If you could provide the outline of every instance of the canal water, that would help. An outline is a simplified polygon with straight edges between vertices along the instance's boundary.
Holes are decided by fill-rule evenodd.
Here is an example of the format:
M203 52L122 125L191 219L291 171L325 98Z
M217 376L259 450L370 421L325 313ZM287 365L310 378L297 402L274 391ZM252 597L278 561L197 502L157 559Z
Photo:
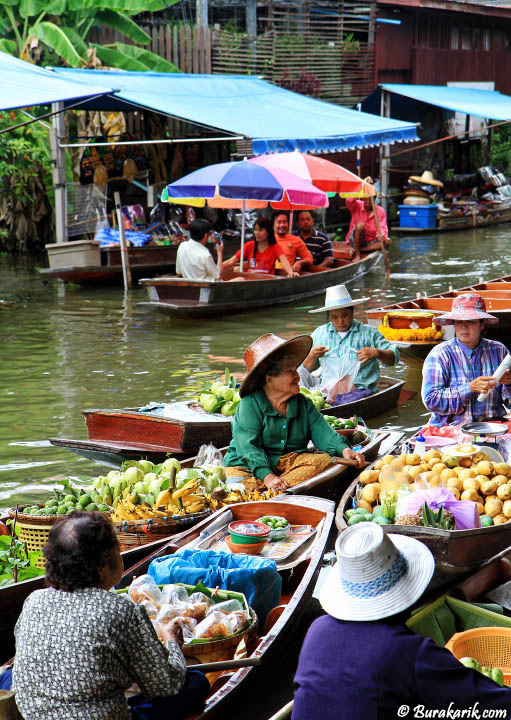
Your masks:
M308 314L308 310L323 304L324 295L282 306L208 319L177 321L144 308L137 303L146 300L144 288L136 288L127 295L118 287L95 289L41 281L33 262L0 256L0 395L2 419L0 426L0 507L43 499L60 476L71 477L77 484L87 484L104 470L100 465L48 444L49 437L88 438L81 410L85 408L116 408L140 406L151 401L170 401L197 397L203 382L223 372L226 365L231 371L243 374L242 355L245 347L258 336L268 331L287 336L310 332L324 320L322 316ZM425 292L431 293L511 273L511 225L500 225L490 229L394 238L390 252L391 278L387 279L382 266L349 286L354 297L368 296L370 308ZM373 427L400 428L409 433L425 422L426 414L420 399L421 362L404 357L397 366L386 370L386 374L406 379L406 388L418 393L405 404L370 422ZM363 306L356 307L356 317L364 319Z

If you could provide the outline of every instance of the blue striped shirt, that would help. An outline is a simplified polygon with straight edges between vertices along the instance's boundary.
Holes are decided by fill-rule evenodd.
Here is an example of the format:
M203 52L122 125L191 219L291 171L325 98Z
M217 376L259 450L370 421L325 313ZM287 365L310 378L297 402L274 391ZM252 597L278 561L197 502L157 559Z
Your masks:
M392 344L375 328L354 319L350 328L344 337L341 337L331 322L321 325L312 332L313 346L323 345L330 349L323 357L340 357L349 353L351 349L358 351L363 348L368 347L384 350L393 350L396 363L399 359L399 353L396 347ZM380 366L378 358L374 358L361 365L355 381L355 388L369 388L372 392L376 392L380 378Z
M432 414L430 421L432 425L458 424L474 421L484 418L500 418L506 413L502 403L511 402L511 386L504 386L499 382L484 401L477 402L478 393L471 392L469 382L481 376L491 376L509 351L502 343L482 338L476 349L470 349L456 338L438 345L430 352L424 362L423 369L422 398L425 406Z

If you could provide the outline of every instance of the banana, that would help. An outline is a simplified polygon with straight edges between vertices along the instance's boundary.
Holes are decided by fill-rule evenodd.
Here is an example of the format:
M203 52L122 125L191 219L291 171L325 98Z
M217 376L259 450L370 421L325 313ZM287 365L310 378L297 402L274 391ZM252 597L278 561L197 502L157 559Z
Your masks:
M176 504L178 499L195 492L195 491L199 490L201 486L197 479L193 479L188 481L181 489L174 491L171 498L173 503Z
M170 502L170 493L168 489L166 490L160 491L156 498L154 505L155 509L161 506L167 506Z
M189 514L200 512L204 510L205 508L205 503L203 502L196 502L186 507L186 512Z

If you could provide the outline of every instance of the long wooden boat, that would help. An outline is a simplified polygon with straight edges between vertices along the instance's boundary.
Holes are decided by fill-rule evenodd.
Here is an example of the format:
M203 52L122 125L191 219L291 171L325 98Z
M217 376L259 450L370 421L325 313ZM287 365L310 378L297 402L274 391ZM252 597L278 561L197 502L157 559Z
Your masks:
M122 284L123 280L120 246L112 246L100 248L101 261L99 265L89 265L83 266L77 265L55 268L40 268L39 273L46 279L58 279L64 282L83 284ZM129 246L128 255L132 277L135 281L144 277L152 277L161 273L166 273L175 268L178 245L148 245L140 247ZM224 238L225 253L234 254L239 247L239 239Z
M495 207L497 208L488 208L485 213L478 213L458 216L452 215L438 215L436 227L432 228L408 227L394 226L390 227L392 232L403 234L432 234L440 232L448 232L462 230L483 228L492 225L511 222L511 209Z
M389 525L382 526L385 532L413 537L427 545L434 555L437 568L443 571L444 576L453 576L462 574L486 561L511 545L511 523L469 530L457 530L451 531L419 526ZM341 533L347 526L344 513L353 506L353 502L358 484L356 477L342 496L336 512L336 526Z
M328 269L314 268L298 277L293 278L244 272L226 273L224 280L241 279L237 282L217 281L212 282L188 280L174 276L164 276L157 278L144 278L138 282L146 288L150 300L139 305L178 317L217 315L219 313L229 313L242 312L249 309L291 302L320 293L329 286L353 281L375 268L381 258L381 252L372 252L358 261L334 258L334 266Z
M503 342L507 347L511 346L510 340L511 334L511 274L486 281L481 280L472 285L457 289L451 289L434 295L415 298L402 301L366 311L369 323L377 328L382 323L389 312L412 311L418 314L425 312L440 315L451 310L453 299L458 295L469 292L476 292L484 297L488 312L500 319L498 325L487 326L484 331L485 337ZM410 351L422 357L426 356L432 348L444 340L450 339L455 336L453 326L442 326L442 340L426 341L417 340L396 342L399 347L406 351ZM415 321L410 318L410 323Z
M273 514L286 517L291 524L310 525L316 528L315 535L289 557L281 562L277 561L277 567L283 582L280 603L269 612L264 627L258 628L258 636L252 639L247 650L247 656L254 665L223 673L215 680L203 712L193 716L194 720L203 719L225 718L226 709L247 693L264 669L272 668L279 660L311 597L321 566L333 519L334 503L311 497L283 497L281 501L254 502L236 505L218 511L207 520L191 529L185 536L180 536L179 543L172 542L133 567L125 573L120 587L127 587L133 578L146 572L152 559L172 553L184 545L184 541L191 544L200 542L200 534L213 524L217 529L233 520L252 521L265 514Z

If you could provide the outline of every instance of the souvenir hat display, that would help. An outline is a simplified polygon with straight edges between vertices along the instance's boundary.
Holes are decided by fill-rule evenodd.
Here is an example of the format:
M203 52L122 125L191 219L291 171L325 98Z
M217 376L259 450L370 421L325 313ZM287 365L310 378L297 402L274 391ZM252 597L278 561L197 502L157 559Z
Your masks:
M403 202L406 205L429 205L432 201L431 197L433 189L439 187L443 187L443 183L435 179L431 170L425 170L420 177L413 175L408 178L409 187L405 188L404 192L405 196Z

